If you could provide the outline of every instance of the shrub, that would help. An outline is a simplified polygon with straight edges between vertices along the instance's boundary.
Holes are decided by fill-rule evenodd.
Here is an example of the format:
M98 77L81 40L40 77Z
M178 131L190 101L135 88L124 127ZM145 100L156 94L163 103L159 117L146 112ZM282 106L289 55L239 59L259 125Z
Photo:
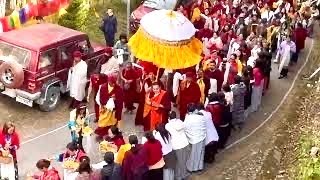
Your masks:
M58 21L58 24L69 28L81 31L85 31L86 27L86 24L88 20L89 16L90 9L90 5L88 1L84 0L73 0L66 10L68 12L67 13L61 16Z

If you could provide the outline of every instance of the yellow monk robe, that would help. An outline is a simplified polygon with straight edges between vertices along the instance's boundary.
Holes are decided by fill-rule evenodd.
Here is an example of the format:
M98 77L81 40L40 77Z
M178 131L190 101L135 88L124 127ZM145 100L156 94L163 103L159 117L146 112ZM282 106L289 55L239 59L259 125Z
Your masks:
M204 104L206 99L205 94L205 84L203 80L204 79L199 79L198 78L197 83L199 86L201 94L200 101L200 103Z
M242 76L243 65L241 61L238 59L236 61L237 65L238 75Z
M192 15L191 20L192 23L200 20L201 18L201 12L199 8L195 8L193 11Z
M101 107L99 119L98 123L98 127L103 127L112 126L116 124L117 122L116 118L115 117L115 110L112 111L107 109L103 107ZM111 93L114 87L111 87L108 83L108 92Z
M122 164L124 157L125 153L131 149L131 144L127 143L128 144L121 145L121 148L120 146L119 150L117 154L117 158L116 156L115 162L119 164L119 165L123 165Z

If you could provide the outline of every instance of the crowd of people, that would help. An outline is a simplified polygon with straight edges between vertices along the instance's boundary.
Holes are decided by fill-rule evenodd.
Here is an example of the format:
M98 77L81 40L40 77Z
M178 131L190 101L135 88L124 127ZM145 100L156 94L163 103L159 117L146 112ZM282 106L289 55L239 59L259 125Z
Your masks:
M287 78L290 67L297 63L300 52L304 49L306 37L312 37L312 29L319 16L318 6L313 2L299 2L287 0L269 1L236 0L232 1L220 0L212 2L208 0L198 0L190 6L181 6L176 10L187 16L197 29L195 37L203 42L203 57L199 64L193 67L171 71L159 68L150 63L138 60L131 61L129 49L127 45L127 36L122 34L114 46L113 55L106 63L101 66L99 73L91 75L89 89L86 84L87 74L87 64L81 58L81 52L74 52L74 65L70 71L68 83L72 100L70 118L68 125L71 132L71 142L67 146L67 151L53 158L60 162L72 161L78 164L73 170L79 173L75 179L106 180L139 180L148 179L159 180L188 179L192 173L204 170L206 163L214 163L216 153L224 148L232 131L241 131L250 113L258 111L261 106L262 96L267 94L270 82L271 69L273 61L278 64L279 79ZM92 151L88 144L83 145L84 138L91 137L91 127L96 127L95 132L98 143L105 141L114 149L105 153L103 167L96 169L91 165L88 151ZM12 155L16 165L16 151L19 147L19 140L13 124L10 122L5 124L0 139L0 149L2 153L9 151ZM120 131L124 113L131 114L135 113L135 125L143 127L145 133L142 139L135 134L125 138ZM33 179L48 180L56 180L60 179L58 171L50 165L52 160L42 159L37 162L36 167L43 173L38 176L34 174ZM88 116L88 102L94 102L95 120L93 124ZM109 45L113 45L113 40L106 39ZM112 11L108 10L109 17L113 15Z

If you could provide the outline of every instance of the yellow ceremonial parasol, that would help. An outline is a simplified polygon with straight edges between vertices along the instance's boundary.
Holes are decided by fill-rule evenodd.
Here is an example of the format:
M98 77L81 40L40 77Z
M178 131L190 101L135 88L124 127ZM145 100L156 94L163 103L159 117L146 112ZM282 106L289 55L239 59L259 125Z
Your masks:
M194 37L196 30L192 23L183 15L181 13L169 10L156 10L145 15L141 20L139 29L130 39L128 44L129 44L131 52L140 60L151 62L160 68L171 69L179 69L191 67L199 63L201 59L202 47L202 43Z

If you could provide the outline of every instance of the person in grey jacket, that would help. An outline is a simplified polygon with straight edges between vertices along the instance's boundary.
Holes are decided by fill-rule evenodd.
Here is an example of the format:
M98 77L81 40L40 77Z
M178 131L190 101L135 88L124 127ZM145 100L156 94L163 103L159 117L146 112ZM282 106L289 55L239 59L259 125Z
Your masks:
M128 39L126 34L120 34L119 39L116 43L113 48L113 54L118 60L119 64L122 64L128 61L130 56L129 48L127 44L128 43Z
M118 164L114 162L114 153L112 152L106 152L104 157L104 161L108 164L104 166L103 167L101 170L101 180L121 180L121 166Z
M233 95L233 103L231 108L232 110L232 117L234 125L240 129L241 129L245 119L244 112L244 97L246 93L246 86L242 81L241 77L239 76L235 76L234 84L231 87L231 88Z

